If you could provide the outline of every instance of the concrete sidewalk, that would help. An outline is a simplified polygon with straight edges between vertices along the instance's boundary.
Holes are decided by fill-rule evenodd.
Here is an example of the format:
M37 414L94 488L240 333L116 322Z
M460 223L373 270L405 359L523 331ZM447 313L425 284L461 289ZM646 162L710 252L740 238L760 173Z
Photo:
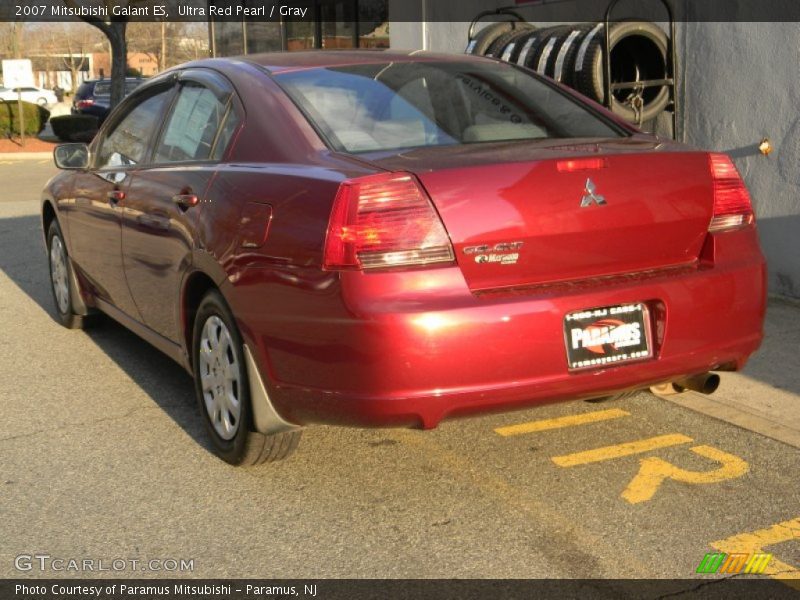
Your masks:
M769 302L765 327L765 338L762 346L742 372L722 374L720 387L717 392L709 396L690 391L683 394L666 397L669 401L799 448L800 444L800 302L773 296Z

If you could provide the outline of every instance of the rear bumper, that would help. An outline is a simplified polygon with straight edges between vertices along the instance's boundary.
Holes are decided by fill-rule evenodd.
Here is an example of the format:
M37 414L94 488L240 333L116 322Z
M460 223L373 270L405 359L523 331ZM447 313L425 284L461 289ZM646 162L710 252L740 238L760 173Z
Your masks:
M457 267L402 273L330 273L331 281L302 289L273 277L250 276L247 289L238 290L239 301L251 305L246 297L270 298L270 306L260 310L234 310L240 318L244 336L253 347L273 403L284 419L296 424L323 423L368 426L408 426L435 427L444 417L525 407L554 401L602 396L716 369L740 369L761 343L765 304L765 266L753 230L724 234L723 240L713 240L715 261L696 270L579 289L476 295L469 291ZM575 310L642 301L649 306L655 357L648 361L578 372L568 371L563 329L564 315Z

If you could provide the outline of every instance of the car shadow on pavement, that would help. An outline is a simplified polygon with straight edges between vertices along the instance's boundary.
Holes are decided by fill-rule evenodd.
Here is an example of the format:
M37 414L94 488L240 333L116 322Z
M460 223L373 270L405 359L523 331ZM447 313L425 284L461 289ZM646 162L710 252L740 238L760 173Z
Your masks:
M92 317L83 333L87 336L133 380L151 399L203 448L211 453L211 447L196 403L192 379L183 368L137 336L108 317L98 315ZM33 216L0 219L0 270L55 321L56 313L50 288L49 273L39 217Z

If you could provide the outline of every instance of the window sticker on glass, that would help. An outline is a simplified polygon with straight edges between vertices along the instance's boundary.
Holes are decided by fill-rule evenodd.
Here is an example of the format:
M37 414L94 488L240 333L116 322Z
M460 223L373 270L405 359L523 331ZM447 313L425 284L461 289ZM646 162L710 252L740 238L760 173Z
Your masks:
M226 108L209 89L188 85L181 90L155 158L157 162L175 162L193 160L204 160L210 157L215 138L225 114Z

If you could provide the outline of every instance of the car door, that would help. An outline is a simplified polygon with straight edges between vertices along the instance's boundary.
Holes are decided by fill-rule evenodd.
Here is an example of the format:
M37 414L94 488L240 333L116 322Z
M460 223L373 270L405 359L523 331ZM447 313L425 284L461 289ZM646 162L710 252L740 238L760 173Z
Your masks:
M183 278L191 266L201 203L238 123L241 110L229 82L220 75L208 70L192 69L182 73L179 78L177 95L166 118L154 150L151 164L139 170L129 186L123 212L122 242L124 271L130 291L146 325L168 339L180 343L182 332L180 321L180 291Z
M96 297L113 305L133 318L140 320L124 275L121 248L121 224L122 212L131 181L143 160L147 157L152 140L168 104L173 87L171 83L146 90L134 98L115 117L113 123L101 133L92 145L92 168L76 173L74 189L74 202L67 212L73 262L91 284Z

